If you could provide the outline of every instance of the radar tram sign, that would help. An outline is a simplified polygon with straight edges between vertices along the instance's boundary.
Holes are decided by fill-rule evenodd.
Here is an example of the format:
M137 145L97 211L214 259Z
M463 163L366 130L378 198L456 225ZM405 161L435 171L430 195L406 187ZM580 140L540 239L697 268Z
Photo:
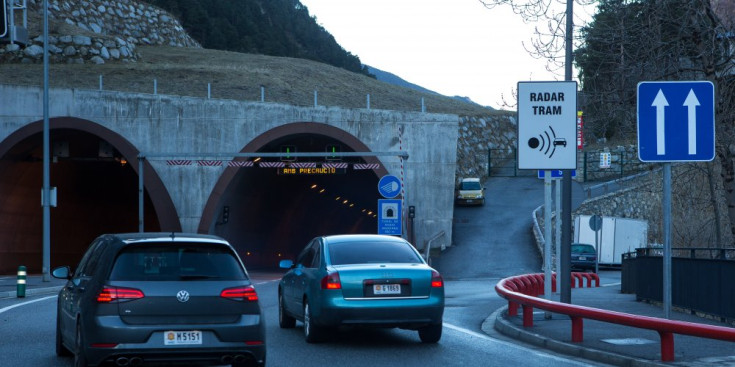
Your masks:
M518 82L518 169L562 170L569 169L576 169L577 113L577 82Z

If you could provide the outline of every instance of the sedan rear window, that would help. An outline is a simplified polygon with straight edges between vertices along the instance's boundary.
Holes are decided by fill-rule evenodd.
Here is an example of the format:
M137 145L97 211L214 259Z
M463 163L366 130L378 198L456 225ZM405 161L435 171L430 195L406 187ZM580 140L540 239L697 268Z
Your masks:
M574 253L591 254L595 254L595 248L591 245L584 245L572 244L571 248L571 252Z
M117 257L110 276L110 280L133 281L205 280L237 280L248 279L240 263L228 247L223 246L203 245L199 243L180 243L152 244L148 243L126 247Z
M331 243L328 245L331 263L333 265L361 264L366 263L422 263L422 260L409 244L404 242L367 242L349 242Z

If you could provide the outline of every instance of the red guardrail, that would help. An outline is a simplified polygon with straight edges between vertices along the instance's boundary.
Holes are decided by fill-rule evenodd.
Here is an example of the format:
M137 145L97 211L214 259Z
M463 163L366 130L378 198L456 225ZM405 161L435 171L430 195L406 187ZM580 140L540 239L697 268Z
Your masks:
M519 304L523 311L523 327L533 327L533 307L552 312L569 315L572 322L572 342L578 343L583 341L583 318L640 328L658 331L661 341L661 360L666 362L674 360L674 339L673 334L677 334L729 341L735 341L735 328L717 326L643 316L551 301L536 297L544 293L544 274L527 274L503 279L496 284L495 289L500 296L508 300L508 316L517 316ZM572 287L577 283L583 288L583 280L587 278L587 286L591 288L593 279L599 288L599 278L597 274L581 273L572 273ZM555 291L555 273L552 277L552 291Z

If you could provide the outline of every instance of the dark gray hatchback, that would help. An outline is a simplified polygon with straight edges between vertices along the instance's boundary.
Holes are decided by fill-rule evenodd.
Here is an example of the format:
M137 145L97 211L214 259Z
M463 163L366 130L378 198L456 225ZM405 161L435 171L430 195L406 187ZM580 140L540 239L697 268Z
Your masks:
M74 272L67 266L55 268L52 273L55 277L69 280L59 293L57 314L56 351L59 356L74 355L74 365L78 367L104 365L129 366L167 364L197 365L226 364L234 366L265 366L265 329L257 294L238 255L228 242L216 236L174 233L103 234L91 244Z

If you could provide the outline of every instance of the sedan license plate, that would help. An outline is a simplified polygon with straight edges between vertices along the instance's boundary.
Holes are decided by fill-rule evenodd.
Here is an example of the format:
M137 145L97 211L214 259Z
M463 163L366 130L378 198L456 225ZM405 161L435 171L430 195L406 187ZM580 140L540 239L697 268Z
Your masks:
M201 331L166 331L164 334L164 345L202 345L202 335Z
M388 295L401 294L401 284L373 284L373 293L376 295Z
M579 260L581 261L585 261L588 259L584 256L579 256Z

